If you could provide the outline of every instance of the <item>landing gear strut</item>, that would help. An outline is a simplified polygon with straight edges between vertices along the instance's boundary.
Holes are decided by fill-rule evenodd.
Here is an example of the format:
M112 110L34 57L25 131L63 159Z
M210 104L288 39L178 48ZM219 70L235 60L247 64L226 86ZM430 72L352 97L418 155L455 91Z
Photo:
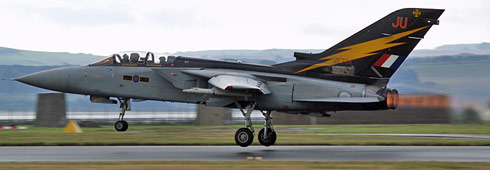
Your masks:
M243 109L239 103L236 103L237 106L245 117L245 128L241 128L236 131L235 138L235 142L242 147L246 147L250 145L253 141L254 135L254 131L252 123L251 118L250 116L256 105L256 103L254 102L246 106L246 111L243 110Z
M258 137L259 143L265 146L270 146L274 144L276 140L277 137L275 132L272 126L272 124L271 111L265 111L267 112L262 112L265 118L265 121L264 128L262 128L259 132Z
M130 110L130 106L129 99L127 98L118 98L120 105L121 112L120 113L118 120L114 125L116 130L120 132L123 132L127 130L128 128L128 123L125 121L124 120L125 111L128 110Z
M245 107L246 111L245 112L241 105L237 102L236 105L240 110L244 116L245 118L245 128L241 128L236 131L235 137L235 141L238 145L242 147L246 147L250 145L253 141L254 135L254 131L250 115L258 103L254 103L256 102L251 103ZM265 127L260 130L258 135L258 139L261 145L268 146L274 145L277 137L272 125L271 111L265 111L267 112L262 112L265 118L265 122L264 126Z

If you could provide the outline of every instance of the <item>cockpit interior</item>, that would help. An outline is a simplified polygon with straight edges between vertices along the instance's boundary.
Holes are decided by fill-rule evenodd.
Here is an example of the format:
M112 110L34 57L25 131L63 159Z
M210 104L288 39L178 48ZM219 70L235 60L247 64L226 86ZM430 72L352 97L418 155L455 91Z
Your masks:
M175 59L175 56L173 56L155 55L154 53L150 52L134 51L130 51L132 52L124 52L116 53L112 55L97 61L89 65L92 66L113 65L134 66L142 65L145 66L162 66L167 64L171 64Z

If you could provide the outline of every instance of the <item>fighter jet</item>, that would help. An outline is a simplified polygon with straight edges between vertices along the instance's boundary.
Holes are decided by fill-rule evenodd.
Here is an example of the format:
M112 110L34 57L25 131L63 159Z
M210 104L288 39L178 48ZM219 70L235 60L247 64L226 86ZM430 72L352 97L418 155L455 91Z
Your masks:
M258 133L258 141L265 146L275 145L276 133L273 127L271 117L272 111L294 114L304 114L314 116L330 116L329 112L346 111L384 110L397 108L398 90L386 88L390 78L433 25L438 25L440 15L445 11L441 9L406 8L395 11L377 21L330 48L320 53L294 53L295 60L273 65L264 65L176 56L166 56L148 52L124 52L114 54L86 66L72 66L48 70L20 77L15 80L31 85L60 92L89 95L92 103L102 103L119 104L121 111L115 126L116 131L126 131L129 125L124 119L125 112L131 109L130 101L152 100L202 104L207 106L237 108L242 112L245 119L245 126L237 130L235 136L236 144L243 147L249 146L253 141L255 134L250 115L255 110L261 111L265 118L265 125Z

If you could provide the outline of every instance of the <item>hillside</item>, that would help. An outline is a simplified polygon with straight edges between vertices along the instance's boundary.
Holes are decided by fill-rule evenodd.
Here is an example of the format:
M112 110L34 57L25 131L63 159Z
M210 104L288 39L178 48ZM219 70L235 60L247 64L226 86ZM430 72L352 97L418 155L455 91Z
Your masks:
M21 50L10 48L0 47L0 65L15 65L38 66L42 66L65 65L85 65L100 59L103 57L89 54L83 54L79 53L79 54L63 52L43 52L37 51Z
M446 56L457 55L466 53L467 54L482 55L486 55L490 54L490 43L484 42L483 43L467 44L455 44L443 45L438 47L434 49L421 49L415 50L409 55L414 58L417 57L423 57L442 56Z
M391 87L397 88L404 93L423 93L428 91L433 93L446 94L452 97L454 106L463 107L467 105L473 105L484 109L490 101L490 90L488 86L490 83L490 55L483 55L461 54L463 55L433 57L429 58L418 58L408 59L408 61L402 65L402 70L396 72L391 82L390 83ZM409 70L415 74L417 81L407 81L406 78L410 76L406 74L405 75L403 70Z
M0 47L0 65L15 65L38 66L69 65L86 65L105 57L90 54L59 52L49 52L21 50L10 48ZM325 49L268 49L264 50L214 50L177 52L169 55L196 57L216 59L231 60L235 61L239 60L246 62L264 64L271 64L294 60L293 54L294 52L315 53L323 51ZM438 57L439 56L455 56L467 54L474 55L490 55L490 43L484 43L472 44L455 44L445 45L432 49L423 49L415 50L411 53L410 58ZM162 51L153 51L157 53Z

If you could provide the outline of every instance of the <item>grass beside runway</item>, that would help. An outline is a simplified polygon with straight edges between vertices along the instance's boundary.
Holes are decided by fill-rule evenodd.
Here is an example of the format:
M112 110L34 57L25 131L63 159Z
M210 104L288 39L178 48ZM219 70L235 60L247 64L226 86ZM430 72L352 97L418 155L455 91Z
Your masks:
M329 128L329 126L324 126L327 128L313 128L304 131L315 133L387 133L410 134L481 134L490 135L490 124L485 124L411 124L389 125L350 125L334 126Z
M345 170L358 169L374 169L381 170L386 169L429 170L461 169L478 170L486 170L490 166L490 162L420 162L416 161L406 162L324 162L302 161L208 161L204 162L194 161L121 161L117 162L40 162L6 163L0 163L0 169L58 169L99 169L103 170L108 169L171 169L175 170L188 169L198 170L201 169L213 169L217 170L224 169L306 169L341 169Z
M104 126L100 128L82 128L85 133L75 134L62 134L63 128L53 128L31 127L25 130L0 130L0 146L18 146L29 145L33 146L46 145L58 146L63 145L235 145L234 136L235 131L242 126L208 126L204 127L190 126L130 125L128 132L116 132L112 126ZM384 136L373 136L325 135L327 133L416 133L425 134L429 133L442 134L490 134L490 124L418 124L414 125L326 125L304 126L275 126L278 136L276 145L377 145L432 146L490 146L490 140L480 139L461 139L439 138L406 137ZM256 137L252 145L259 145ZM259 126L256 126L256 130L259 131Z

